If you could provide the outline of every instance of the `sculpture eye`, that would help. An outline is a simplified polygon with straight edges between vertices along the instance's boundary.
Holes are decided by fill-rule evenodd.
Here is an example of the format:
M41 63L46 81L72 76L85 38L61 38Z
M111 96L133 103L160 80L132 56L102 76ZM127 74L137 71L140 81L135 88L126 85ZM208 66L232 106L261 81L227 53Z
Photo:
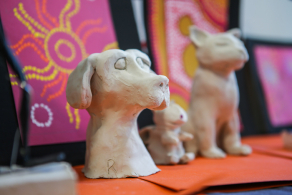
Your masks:
M142 59L138 57L136 60L139 66L140 65L143 69L143 63Z
M217 42L216 45L219 46L227 46L229 44L226 42Z
M150 64L146 61L142 60L142 58L138 57L136 60L138 64L139 64L142 69L148 68L147 69L151 68L150 67Z
M118 59L119 60L115 63L114 67L115 65L115 69L121 70L125 70L126 68L126 62L125 58L122 58Z

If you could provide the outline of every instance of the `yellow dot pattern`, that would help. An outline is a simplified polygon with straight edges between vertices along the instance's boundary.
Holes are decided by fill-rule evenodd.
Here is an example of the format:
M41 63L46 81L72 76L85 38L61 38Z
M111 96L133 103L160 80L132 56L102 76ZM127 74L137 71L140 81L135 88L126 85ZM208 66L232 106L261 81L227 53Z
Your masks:
M70 123L73 123L74 120L71 112L69 103L67 101L66 108L69 119Z
M26 66L23 68L23 72L29 71L33 71L39 73L43 73L47 72L51 69L52 65L52 63L49 63L47 66L42 69L38 68L34 66L29 66L31 65Z
M16 74L9 74L10 78L13 78L18 77Z
M20 11L23 15L25 19L26 19L38 29L44 33L47 34L49 31L36 21L28 14L27 13L24 8L22 3L19 3L19 9Z
M50 55L49 49L48 46L48 42L50 38L53 34L61 32L65 33L69 35L73 38L80 48L81 50L82 55L82 59L85 59L88 55L86 52L86 50L84 45L78 36L73 32L67 29L63 28L54 28L56 29L52 29L46 37L44 43L44 49L46 53L46 56L56 69L62 72L70 74L73 70L74 69L70 69L64 68L56 64L53 59Z
M44 81L50 81L54 79L55 79L55 78L57 75L59 71L55 69L52 74L48 76L44 76L37 74L33 73L31 74L27 74L26 77L28 79L34 79Z
M63 39L59 39L56 43L54 48L56 52L58 57L62 60L67 62L71 62L76 56L76 50L73 44L67 40ZM61 45L64 44L70 48L71 52L71 56L69 57L67 57L61 54L61 52L59 50L60 45Z
M22 16L18 13L17 8L15 8L13 9L15 17L25 26L26 26L29 31L36 37L45 38L45 35L41 33L37 32L36 31L30 24L30 23L26 21L26 20L22 18Z
M102 51L102 52L110 49L118 49L119 47L118 48L118 43L116 42L112 42L114 43L107 44Z
M63 68L56 63L50 55L48 43L51 36L55 33L65 33L74 39L60 39L55 43L54 48L58 58L64 61L69 62L73 61L77 55L77 47L79 46L81 51L82 59L88 57L83 41L86 42L87 38L93 33L101 33L106 31L107 27L105 26L101 28L94 28L86 32L82 39L79 38L79 33L88 25L94 25L99 24L103 21L101 19L84 21L77 29L75 34L72 30L71 21L73 16L74 16L79 12L81 4L79 0L67 0L66 4L59 14L59 24L56 19L49 15L46 11L46 5L47 0L42 1L42 13L41 12L39 0L35 0L37 15L40 20L36 20L28 14L24 7L23 3L19 3L17 7L13 9L15 17L28 29L30 33L23 36L21 40L16 44L12 46L16 51L15 55L17 55L24 49L28 47L32 48L41 58L43 61L47 62L47 66L43 68L39 68L29 65L25 66L22 71L28 73L26 76L27 79L33 79L43 81L50 81L51 83L46 84L43 90L42 97L46 94L47 89L62 82L60 89L54 94L50 94L46 101L50 101L61 95L65 89L68 75L74 70L72 69ZM79 130L81 121L78 109L74 109L74 115L67 102L66 109L70 123L73 123L75 117L75 128ZM60 46L63 44L67 45L71 51L70 57L62 55L60 51ZM117 42L113 42L105 46L103 50L118 48ZM48 20L54 24L53 26L45 20L42 15L43 12ZM24 42L29 38L36 42L35 43L29 42ZM11 81L11 85L18 85L17 81ZM10 74L10 77L17 77L17 75ZM43 48L45 52L45 56L41 51ZM56 78L59 74L59 77L56 81ZM42 40L37 38L42 38Z
M64 16L67 11L71 8L72 4L72 0L68 0L65 6L61 11L60 15L59 16L59 22L60 28L63 28L64 26Z
M66 25L67 29L70 29L71 31L71 25L70 18L77 14L78 13L80 8L80 4L79 0L75 0L74 3L75 1L75 9L71 12L66 15Z
M76 120L76 124L75 128L78 129L79 129L80 123L81 122L79 114L79 110L78 109L74 109L74 112Z

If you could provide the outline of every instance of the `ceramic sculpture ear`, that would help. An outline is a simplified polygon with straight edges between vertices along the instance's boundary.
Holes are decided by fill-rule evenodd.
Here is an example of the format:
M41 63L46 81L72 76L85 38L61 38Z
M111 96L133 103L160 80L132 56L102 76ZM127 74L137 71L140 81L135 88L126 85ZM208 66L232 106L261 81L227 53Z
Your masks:
M92 94L90 86L90 82L91 78L94 73L97 62L98 54L92 54L87 58L80 62L77 67L70 75L68 79L66 90L66 95L68 103L74 108L79 109L84 109L90 106L92 97Z
M191 41L195 44L196 47L200 47L204 44L205 40L209 37L209 33L200 29L195 26L190 26L189 30L190 32L190 37Z
M239 38L241 38L241 30L237 28L234 28L229 30L228 29L227 33L231 34L236 37Z

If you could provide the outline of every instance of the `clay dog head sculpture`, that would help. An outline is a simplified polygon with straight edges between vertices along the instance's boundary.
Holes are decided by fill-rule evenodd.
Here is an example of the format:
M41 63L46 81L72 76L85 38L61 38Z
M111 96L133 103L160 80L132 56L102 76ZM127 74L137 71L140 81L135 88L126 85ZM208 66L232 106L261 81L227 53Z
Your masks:
M86 157L84 171L85 176L89 178L117 178L146 176L158 172L159 170L154 163L142 142L139 136L137 128L137 117L142 110L146 108L157 110L163 109L167 107L169 103L169 96L168 77L157 75L150 70L150 61L147 55L137 50L109 50L104 52L93 54L79 63L77 67L69 77L66 90L67 100L72 107L80 109L86 109L91 117L88 125L86 139Z
M185 153L183 146L183 141L191 140L194 136L192 134L185 132L181 132L181 126L186 122L188 117L186 113L179 105L174 102L171 102L169 107L163 110L153 112L153 118L155 125L143 127L140 131L140 135L144 143L145 143L150 154L156 164L170 164L187 163L194 159L194 153Z
M181 128L185 131L194 134L194 139L185 143L185 148L187 152L199 152L204 156L210 158L222 158L226 155L218 146L225 150L227 153L235 155L247 155L251 153L251 147L241 144L239 129L239 120L237 111L239 100L239 94L237 82L234 71L240 69L248 59L248 54L242 42L238 39L240 32L237 28L226 32L213 35L194 26L190 28L190 37L196 48L196 52L199 63L199 67L196 72L193 80L193 84L191 94L191 99L188 113L189 121Z

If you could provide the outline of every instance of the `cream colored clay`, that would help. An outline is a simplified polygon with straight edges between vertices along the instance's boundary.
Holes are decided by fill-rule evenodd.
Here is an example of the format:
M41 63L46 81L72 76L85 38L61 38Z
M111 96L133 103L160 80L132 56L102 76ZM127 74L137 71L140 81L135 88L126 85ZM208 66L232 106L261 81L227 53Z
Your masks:
M147 55L137 50L109 50L104 52L93 54L78 64L77 68L73 71L69 77L66 90L67 100L72 107L79 109L86 109L90 115L90 119L87 130L86 139L86 153L85 166L83 170L86 177L91 178L119 178L145 176L153 174L159 171L145 147L139 136L137 125L137 117L142 110L146 108L154 110L160 110L166 108L169 103L169 98L168 77L153 74L150 69L150 61Z
M190 141L185 142L185 148L187 152L201 153L204 157L211 158L223 158L226 156L225 152L234 155L249 155L252 151L249 146L241 144L239 129L240 124L238 115L239 93L236 77L234 71L241 69L248 58L248 54L243 44L238 38L240 35L240 31L235 29L222 33L212 35L194 26L190 27L190 37L196 48L197 59L200 65L196 72L193 80L193 84L191 92L191 99L188 114L189 121L182 127L183 131L188 132L194 135L194 139Z
M187 163L194 159L194 153L185 153L182 142L185 141L190 140L194 137L192 134L185 132L181 132L180 126L187 121L187 114L177 103L171 102L169 107L163 110L159 111L154 111L153 120L154 118L155 125L151 126L147 126L140 130L140 135L142 139L147 146L148 151L156 164L170 164Z
M286 130L283 130L281 134L282 139L284 147L287 149L288 149L292 150L292 134Z

